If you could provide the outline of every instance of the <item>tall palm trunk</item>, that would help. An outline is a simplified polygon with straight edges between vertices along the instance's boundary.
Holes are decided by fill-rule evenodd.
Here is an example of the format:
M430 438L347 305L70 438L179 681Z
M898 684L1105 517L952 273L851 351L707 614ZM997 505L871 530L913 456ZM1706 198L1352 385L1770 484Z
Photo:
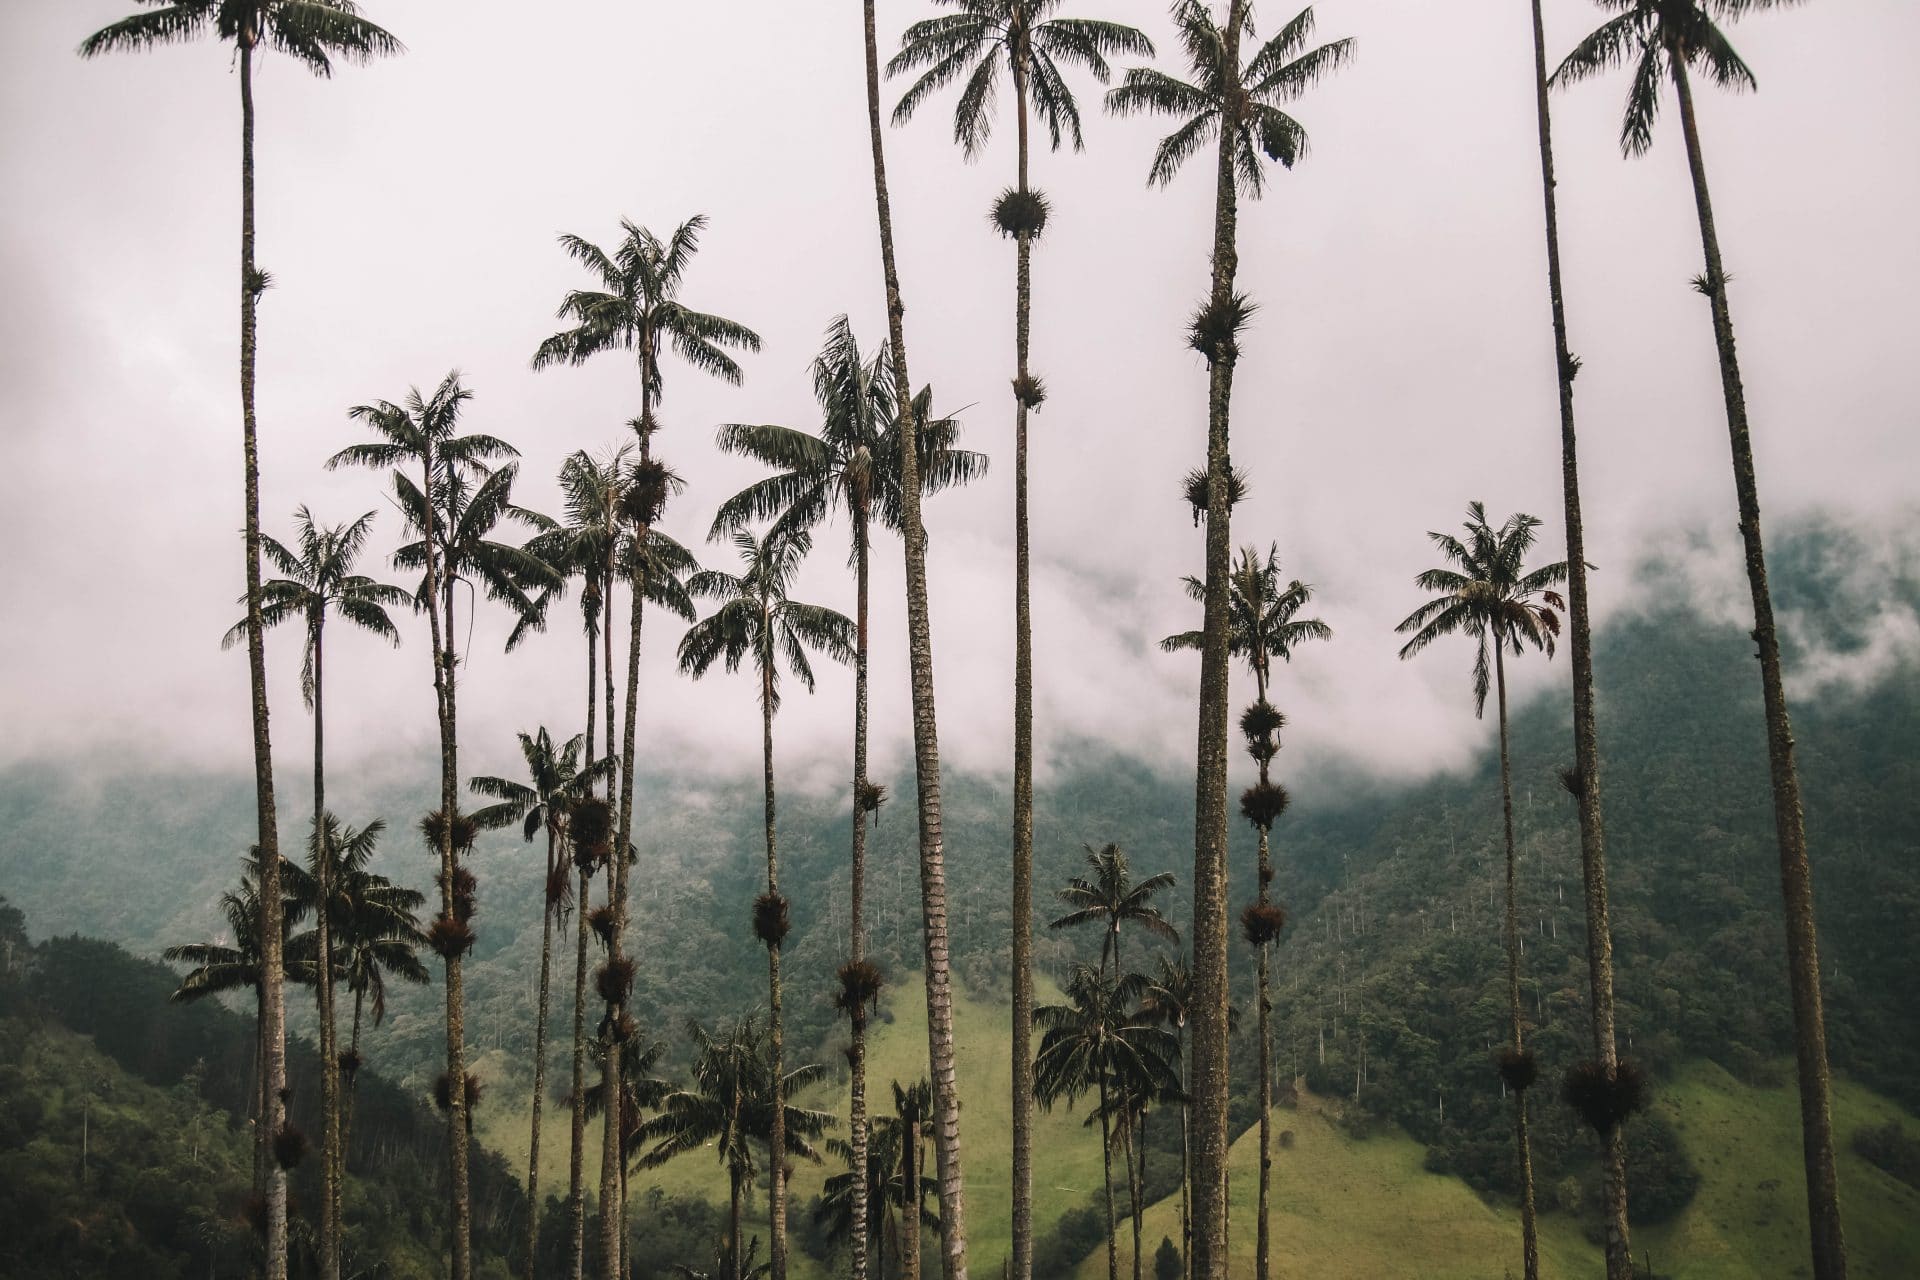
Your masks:
M1180 1105L1181 1171L1180 1191L1181 1197L1181 1255L1183 1276L1191 1276L1192 1222L1190 1200L1191 1162L1189 1147L1189 1106L1187 1082L1188 1078L1186 1050L1185 1022L1184 1017L1177 1026L1181 1099Z
M1117 1280L1118 1272L1116 1240L1117 1228L1111 1171L1111 1141L1106 1070L1103 1066L1098 1084L1103 1160L1103 1182L1106 1218L1106 1259L1108 1280Z
M285 1122L286 1063L282 899L276 807L274 795L261 609L259 490L255 383L259 276L254 263L254 109L252 89L252 53L260 35L249 23L239 36L242 113L242 183L240 387L243 423L247 637L261 889L260 897L263 1135L276 1134ZM268 1280L285 1280L288 1263L286 1171L270 1160L265 1170L266 1224L266 1273Z
M864 889L867 825L866 801L867 775L869 561L869 510L864 494L856 503L854 514L854 541L857 585L856 598L855 711L850 906L850 961L857 965L864 961ZM861 1004L849 1010L851 1022L849 1139L853 1162L851 1244L853 1280L868 1280L868 1152L865 1049L866 1006Z
M1795 753L1761 533L1757 487L1746 408L1725 287L1726 281L1715 226L1684 52L1675 50L1671 57L1705 257L1704 285L1710 304L1729 429L1737 501L1755 623L1752 634L1760 661L1786 930L1788 967L1796 1033L1796 1048L1813 1263L1815 1280L1842 1280L1847 1268L1833 1151L1829 1072L1811 879Z
M1139 1169L1136 1162L1135 1116L1130 1110L1122 1115L1122 1134L1128 1186L1129 1214L1132 1236L1132 1280L1142 1280L1141 1230L1142 1192ZM1138 1157L1144 1158L1144 1132L1138 1145Z
M457 800L457 759L452 642L451 591L443 589L436 540L432 453L430 447L423 461L423 501L426 611L430 622L441 758L441 815L439 849L443 917L452 921L457 915L453 834ZM450 1257L452 1280L466 1280L471 1275L467 1108L463 1034L463 996L461 954L457 946L449 946L445 955L449 1159L453 1217ZM440 612L444 595L447 612L444 621Z
M355 1065L354 1070L347 1078L347 1085L342 1099L340 1129L340 1165L343 1177L346 1169L354 1100L357 1087L357 1074L360 1060L359 1049L364 989L355 990L350 1039L349 1058Z
M740 1280L743 1243L742 1218L742 1179L739 1171L730 1169L730 1200L729 1225L730 1255L726 1269L728 1280Z
M921 1224L921 1146L920 1129L923 1119L916 1106L909 1109L910 1123L903 1137L904 1184L907 1200L902 1216L902 1231L900 1246L903 1280L921 1280Z
M649 525L636 525L633 534L636 553L630 591L629 643L620 771L620 800L615 842L609 873L609 898L614 915L608 951L610 965L624 960L624 934L627 921L627 864L632 832L639 668L642 638ZM625 1280L625 1208L621 1194L621 1173L625 1165L620 1120L622 1045L620 1024L625 1012L625 996L619 1002L610 1002L607 1013L610 1036L602 1073L603 1095L608 1101L604 1114L600 1193L601 1227L605 1280ZM643 408L640 432L642 464L651 460L652 408L652 376L650 344L643 346L642 367Z
M574 1087L569 1097L570 1146L566 1152L566 1211L572 1231L572 1280L584 1280L588 1247L588 1198L586 1194L586 1141L588 1137L588 1101L586 1097L586 1062L588 1058L588 908L589 884L587 867L580 867L580 889L574 898L574 1004ZM593 701L598 690L593 669L593 648L598 638L592 626L588 627L588 765L593 761ZM612 780L609 776L606 789L612 794ZM605 594L598 608L605 611ZM612 591L611 577L606 588Z
M1507 692L1504 671L1503 636L1498 626L1492 628L1497 690L1505 863L1505 897L1504 928L1510 1020L1510 1048L1516 1056L1525 1051L1520 987L1515 841L1509 755ZM1516 1087L1513 1091L1523 1230L1523 1261L1525 1280L1538 1280L1539 1265L1535 1197L1528 1124L1527 1089Z
M528 1183L528 1243L527 1270L528 1280L534 1280L538 1249L538 1220L540 1205L538 1194L541 1118L545 1090L547 1025L550 1005L550 983L554 906L546 897L557 863L557 837L549 814L548 829L547 875L541 887L543 924L543 937L537 1014Z
M1559 399L1566 536L1576 790L1587 935L1592 1040L1595 1059L1612 1075L1618 1063L1615 1029L1613 968L1600 769L1594 703L1592 647L1573 397L1576 368L1568 344L1563 294L1549 100L1549 80L1540 0L1530 0L1534 50L1535 83L1550 296ZM1629 1228L1624 1131L1617 1126L1603 1141L1606 1280L1631 1280L1632 1268Z
M342 1200L340 1103L338 1081L339 1068L332 973L331 911L332 853L325 820L323 619L317 614L312 623L312 650L314 733L313 764L315 848L317 852L316 890L320 905L316 912L316 937L323 1122L322 1148L323 1180L320 1232L322 1280L340 1280L340 1220Z
M783 1022L780 966L781 944L776 936L764 938L767 945L770 1011L769 1044L773 1098L769 1144L769 1175L770 1259L772 1280L786 1280L785 1170L786 1147L784 1105L779 1091L783 1074ZM772 621L762 607L762 636L768 647L762 656L761 691L763 746L764 816L767 865L767 892L771 900L779 899L773 745L773 664L775 656L771 648Z
M1259 946L1257 975L1259 1154L1256 1236L1256 1280L1269 1280L1271 1235L1269 1219L1271 1201L1272 1062L1270 960L1271 942L1264 942ZM1269 830L1264 825L1258 829L1258 903L1263 907L1269 905L1272 874ZM1266 654L1257 653L1255 670L1259 703L1267 704L1267 683ZM1270 759L1259 761L1259 779L1263 788L1270 783Z
M943 1280L967 1280L965 1206L954 1042L939 761L926 565L926 533L922 520L916 421L904 333L904 309L896 263L879 102L879 79L874 0L863 0L867 107L896 399L901 409L901 497L908 623L908 639L918 815L930 1069L942 1228Z
M1032 1032L1034 997L1032 965L1032 848L1033 834L1032 647L1030 597L1030 538L1027 471L1028 449L1031 235L1024 225L1017 236L1015 429L1016 637L1015 669L1012 888L1012 1280L1032 1280L1032 1127L1035 1107ZM1024 37L1015 47L1012 64L1018 140L1018 189L1023 197L1029 193L1028 60Z
M1228 597L1230 500L1229 413L1235 353L1224 343L1209 356L1204 616L1197 743L1193 947L1193 1275L1199 1280L1225 1280L1227 1266L1228 1040L1226 756L1228 713ZM1238 128L1228 126L1245 108L1239 93L1239 47L1245 0L1231 0L1223 41L1221 77L1229 87L1219 132L1210 308L1223 315L1231 302L1237 266L1236 227L1237 214L1233 144Z

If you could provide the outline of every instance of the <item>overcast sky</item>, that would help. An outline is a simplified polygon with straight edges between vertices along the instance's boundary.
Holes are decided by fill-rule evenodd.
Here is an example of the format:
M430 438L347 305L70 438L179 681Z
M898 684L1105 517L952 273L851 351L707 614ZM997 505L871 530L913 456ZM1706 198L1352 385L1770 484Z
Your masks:
M554 243L563 230L611 245L623 214L664 234L694 212L712 221L683 298L755 327L766 341L737 390L668 362L660 449L691 481L667 525L697 542L715 504L755 474L711 444L721 421L814 422L807 367L832 316L848 312L868 345L884 334L855 3L724 0L695 4L385 0L365 7L409 46L406 55L320 81L276 55L258 63L259 261L275 280L261 310L260 407L264 526L284 538L300 502L329 522L380 509L374 573L401 531L378 476L320 471L324 458L363 433L344 410L464 370L475 394L465 425L506 437L525 453L520 501L550 510L561 457L616 442L638 407L637 375L621 356L535 375L527 362L580 273ZM1540 514L1560 555L1558 456L1525 3L1325 0L1318 34L1358 38L1357 63L1297 104L1313 154L1241 213L1241 284L1261 304L1235 384L1234 457L1253 477L1235 541L1278 541L1287 571L1311 581L1336 641L1302 650L1275 695L1293 721L1289 759L1350 757L1401 774L1461 760L1489 731L1472 719L1464 640L1400 665L1391 628L1420 599L1410 579L1433 560L1423 532L1456 525L1467 500ZM83 63L73 48L130 0L7 0L0 26L0 763L131 744L167 762L239 766L247 749L244 657L217 648L242 585L237 384L238 89L228 50L211 42ZM1143 185L1160 122L1106 119L1084 75L1087 152L1035 155L1054 215L1035 258L1033 363L1050 388L1032 451L1038 738L1055 766L1086 740L1190 768L1197 658L1159 655L1153 641L1196 622L1176 579L1198 569L1202 543L1175 485L1203 456L1205 369L1179 331L1205 286L1212 186L1205 152L1164 192ZM1910 70L1920 11L1910 0L1829 0L1744 21L1731 33L1763 87L1745 98L1702 90L1701 119L1770 521L1824 508L1884 529L1911 521L1919 459L1913 393L1920 92ZM1683 530L1708 531L1696 578L1704 595L1740 601L1725 433L1683 151L1669 104L1650 155L1625 162L1616 143L1622 76L1555 98L1561 210L1595 590L1603 612L1631 606L1633 563ZM937 675L946 758L962 768L1005 771L1010 754L1012 253L985 216L1013 172L1011 104L1002 93L1001 129L972 165L950 144L951 92L887 138L913 370L995 463L986 481L929 503ZM571 606L548 635L503 658L499 618L483 611L463 670L464 764L505 769L512 728L580 728L581 647ZM329 648L329 742L337 764L432 745L425 625L413 621L403 651L344 636ZM643 736L659 762L746 769L759 745L751 682L716 672L696 686L670 673L678 626L650 625ZM903 768L907 743L898 543L876 557L875 772ZM845 774L850 682L836 673L781 713L782 768L815 782ZM306 762L293 631L268 650L282 768ZM822 531L802 594L851 609L843 525ZM1173 48L1161 0L1086 0L1066 12L1128 20ZM1548 48L1556 58L1602 17L1591 3L1548 0ZM882 56L929 4L884 0ZM1529 658L1522 683L1564 678ZM1293 11L1268 0L1263 31Z

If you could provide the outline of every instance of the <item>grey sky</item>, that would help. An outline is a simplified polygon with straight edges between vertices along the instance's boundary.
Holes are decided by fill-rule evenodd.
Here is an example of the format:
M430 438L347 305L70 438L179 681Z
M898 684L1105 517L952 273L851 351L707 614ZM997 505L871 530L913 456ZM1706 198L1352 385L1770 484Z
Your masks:
M408 43L407 55L322 82L270 55L258 74L260 262L275 278L261 317L263 519L282 537L299 502L331 521L382 508L375 572L400 529L374 476L318 470L359 429L344 409L463 369L477 394L467 421L523 449L522 502L548 509L561 456L616 441L637 406L636 373L618 357L535 375L526 362L578 272L554 244L561 230L610 243L624 214L663 233L695 211L713 220L685 298L756 327L767 341L738 390L669 364L661 448L692 483L668 520L689 541L753 469L715 454L710 429L724 420L811 423L807 365L831 316L848 311L867 345L883 333L855 3L459 5L383 0L365 8ZM1287 571L1313 581L1336 642L1302 652L1275 696L1293 718L1292 751L1351 755L1396 772L1457 760L1487 732L1470 718L1464 650L1401 666L1389 628L1415 604L1427 529L1454 526L1467 499L1543 515L1558 555L1559 487L1525 5L1325 0L1319 35L1358 37L1358 63L1298 104L1314 153L1241 217L1242 283L1261 305L1235 390L1235 459L1253 474L1235 541L1278 539ZM226 49L209 43L82 63L72 49L130 0L10 0L0 18L0 646L0 762L132 742L175 762L239 763L246 749L244 660L216 647L241 586L236 314L238 102ZM1176 578L1197 568L1201 542L1174 485L1201 458L1205 371L1179 330L1204 287L1211 193L1205 154L1166 192L1142 184L1159 122L1107 120L1084 78L1088 152L1035 157L1055 214L1036 257L1034 363L1050 387L1033 455L1040 739L1055 757L1081 737L1176 766L1191 755L1193 658L1160 656L1151 642L1194 619ZM1770 520L1821 507L1881 525L1910 519L1920 448L1911 429L1920 97L1909 70L1920 14L1909 0L1834 0L1743 22L1732 33L1763 86L1757 97L1702 93L1702 117ZM1627 604L1634 559L1674 530L1704 526L1724 549L1733 524L1725 438L1685 167L1670 106L1649 157L1622 161L1615 140L1623 78L1555 98L1563 224L1596 591L1603 612ZM947 757L962 768L1004 769L1011 717L1011 248L988 227L985 209L1013 174L1006 88L999 130L982 161L966 165L949 139L950 93L888 137L914 373L995 460L988 481L930 504L937 671ZM547 636L505 659L496 617L478 622L462 702L466 764L494 768L513 727L579 728L580 646L570 607ZM395 654L356 637L331 651L330 742L342 762L432 740L424 637ZM678 626L651 628L644 718L661 760L744 768L758 744L749 683L717 673L694 687L668 671ZM903 765L906 729L897 543L883 543L876 586L876 767ZM781 716L783 767L817 781L844 774L848 681L836 672ZM270 648L277 746L289 766L305 755L292 632ZM804 581L808 598L851 607L843 527L824 531ZM1160 0L1090 0L1067 11L1127 19L1172 45ZM1556 58L1601 17L1592 4L1549 0L1549 47ZM1737 562L1707 554L1701 590L1738 599ZM928 5L887 0L880 11L883 50ZM1266 0L1263 30L1294 11ZM1523 681L1560 678L1532 659Z

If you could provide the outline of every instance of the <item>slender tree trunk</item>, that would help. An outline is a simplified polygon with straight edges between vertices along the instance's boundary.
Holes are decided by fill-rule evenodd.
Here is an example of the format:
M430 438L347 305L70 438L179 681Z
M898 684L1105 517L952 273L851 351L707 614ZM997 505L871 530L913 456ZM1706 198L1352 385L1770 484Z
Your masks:
M1177 1028L1181 1093L1180 1113L1181 1151L1181 1252L1183 1277L1191 1274L1192 1225L1189 1192L1191 1173L1188 1126L1189 1122L1188 1079L1184 1015Z
M635 790L634 771L637 724L637 704L650 526L635 525L633 535L636 555L631 583L630 629L620 773L621 785L615 845L609 873L609 895L613 908L613 925L609 949L609 964L624 959L624 934L628 916L627 873ZM617 1100L621 1098L622 1045L620 1030L625 1000L608 1004L607 1017L611 1033L602 1073L604 1096L609 1100L604 1116L600 1195L602 1241L605 1261L604 1280L624 1280L625 1237L619 1177L624 1164ZM643 410L640 430L642 463L651 460L652 406L652 367L642 359Z
M340 1132L340 1157L343 1180L347 1164L354 1099L357 1089L357 1075L360 1061L359 1048L364 990L355 990L351 1028L349 1054L355 1065L354 1071L348 1078L342 1101Z
M254 1119L253 1146L253 1170L252 1189L255 1194L264 1197L267 1160L267 1131L266 1103L264 990L256 985L256 1031L254 1061L252 1110Z
M436 703L441 752L441 831L438 843L443 918L454 920L457 914L453 833L457 802L457 762L451 609L443 619L440 609L444 594L450 604L450 592L443 591L435 517L434 462L430 447L422 460L425 578L424 593L431 632ZM470 1207L467 1152L468 1138L463 1033L463 995L460 952L450 948L445 960L449 1161L453 1217L449 1247L452 1280L467 1280L471 1273L470 1246Z
M1510 1019L1510 1047L1517 1054L1525 1050L1520 988L1515 846L1509 752L1508 714L1502 630L1492 627L1498 709L1505 868L1505 896L1504 927ZM1525 1280L1538 1280L1539 1266L1535 1196L1529 1137L1526 1089L1514 1089L1513 1094L1523 1230L1523 1261Z
M1719 249L1685 57L1671 57L1700 227L1706 268L1704 282L1710 305L1729 429L1737 501L1755 623L1752 634L1760 661L1786 930L1788 966L1794 1018L1814 1280L1840 1280L1846 1275L1847 1257L1839 1206L1833 1147L1829 1071L1812 887L1794 745L1762 540L1757 486L1744 394L1726 292L1726 277Z
M857 581L856 602L855 711L850 906L850 961L857 964L864 960L864 890L867 826L864 793L868 784L868 642L870 546L868 502L862 496L854 512L854 542ZM868 1280L868 1153L865 1042L867 1011L864 1005L849 1010L851 1023L849 1139L853 1162L851 1242L853 1280Z
M1136 1164L1136 1146L1134 1136L1135 1115L1130 1112L1123 1115L1122 1128L1128 1179L1129 1213L1132 1236L1132 1280L1142 1280L1141 1230L1142 1192L1139 1169ZM1141 1133L1138 1156L1144 1158L1144 1133Z
M590 895L590 874L584 867L578 871L578 889L576 901L576 967L574 991L570 1110L569 1198L572 1256L571 1280L583 1280L585 1268L585 1234L586 1224L584 1170L585 1127L585 1011ZM591 627L587 634L587 711L586 752L591 760L594 748L596 687L595 654L597 636ZM612 578L608 576L600 607L603 618L607 596L611 591ZM614 782L610 774L607 783L610 798L613 792Z
M1028 510L1028 406L1032 237L1024 228L1017 236L1016 302L1015 473L1016 568L1012 892L1012 1280L1032 1280L1032 1127L1035 1108L1032 1039L1034 996L1032 964L1033 710L1030 590L1030 528ZM1018 131L1018 191L1029 193L1028 57L1024 35L1015 48L1012 64Z
M908 623L908 641L918 814L930 1066L941 1211L943 1280L967 1280L965 1204L954 1043L939 762L926 564L926 531L922 523L918 439L904 331L904 312L895 257L878 92L879 72L873 0L863 0L868 117L896 399L901 411L901 494Z
M903 1280L921 1280L921 1167L918 1157L920 1149L919 1131L922 1119L916 1108L909 1108L911 1122L903 1136L904 1184L908 1200L902 1218L902 1232L899 1251Z
M528 1181L527 1188L529 1206L527 1272L528 1280L534 1280L538 1251L538 1221L540 1206L538 1195L541 1120L545 1090L547 1025L550 1006L550 981L554 904L547 899L547 888L552 884L557 855L557 839L549 814L547 867L548 874L542 886L543 939L537 1015Z
M1271 1231L1270 1226L1272 1143L1272 1056L1270 959L1271 943L1262 943L1258 950L1257 978L1259 1150L1256 1237L1256 1280L1269 1280L1271 1273ZM1258 828L1257 899L1262 907L1269 905L1272 875L1269 831L1265 826ZM1267 658L1263 647L1254 653L1258 702L1267 704ZM1270 760L1262 759L1259 764L1259 779L1263 786L1270 782Z
M323 619L316 615L312 628L314 744L313 755L314 806L314 844L318 906L316 913L317 977L322 1068L322 1137L323 1191L320 1228L321 1280L340 1280L341 1181L339 1067L334 1011L331 926L333 853L325 821Z
M1101 1125L1103 1168L1103 1181L1106 1217L1106 1259L1108 1280L1118 1280L1117 1250L1117 1229L1111 1172L1111 1140L1107 1090L1104 1066L1098 1087Z
M770 1162L769 1218L771 1280L786 1280L785 1166L786 1152L784 1107L779 1088L783 1075L783 1025L780 968L781 947L777 941L767 940L770 1009L769 1042L773 1096L769 1144ZM779 897L773 745L773 653L770 646L773 622L763 607L762 626L767 646L761 672L761 698L763 742L764 813L768 895Z
M1551 309L1559 398L1566 539L1575 764L1591 1006L1591 1028L1595 1059L1612 1074L1618 1062L1614 1022L1614 988L1600 766L1595 719L1591 630L1573 398L1576 367L1568 345L1560 254L1545 43L1540 0L1530 0L1534 48L1534 68ZM1624 1131L1618 1127L1601 1140L1605 1193L1605 1254L1608 1280L1632 1280Z
M1228 914L1227 855L1228 590L1230 534L1229 412L1235 356L1230 346L1209 353L1204 617L1197 743L1193 947L1193 1268L1195 1280L1225 1280L1227 1266L1228 1054ZM1234 144L1238 128L1226 126L1246 109L1238 90L1244 0L1231 0L1223 42L1221 74L1231 88L1223 112L1217 161L1214 239L1209 307L1224 313L1232 298L1237 267Z
M242 112L242 186L240 386L243 424L247 636L260 871L263 1064L263 1131L270 1136L285 1124L286 1064L283 935L283 908L265 670L261 594L258 454L255 397L258 279L254 259L254 109L252 89L252 53L259 36L250 23L239 35ZM270 1160L265 1171L267 1280L285 1280L288 1263L286 1171Z

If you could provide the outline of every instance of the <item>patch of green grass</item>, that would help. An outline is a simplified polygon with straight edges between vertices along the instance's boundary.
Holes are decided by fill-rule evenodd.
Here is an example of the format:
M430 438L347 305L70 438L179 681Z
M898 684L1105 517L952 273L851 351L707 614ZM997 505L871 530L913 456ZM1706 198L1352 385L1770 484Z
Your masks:
M1335 1124L1336 1104L1304 1094L1299 1108L1276 1110L1275 1132L1291 1131L1292 1145L1274 1150L1272 1244L1275 1273L1341 1280L1417 1275L1426 1280L1492 1280L1521 1271L1518 1210L1483 1200L1459 1180L1425 1171L1423 1146L1395 1129L1358 1141ZM1755 1089L1709 1063L1696 1063L1660 1087L1656 1101L1674 1125L1703 1179L1696 1199L1671 1222L1634 1231L1634 1253L1669 1280L1785 1280L1809 1273L1797 1095L1791 1086ZM997 1275L1010 1243L1011 1067L1004 1007L957 992L955 1006L970 1266L977 1275ZM1914 1118L1864 1087L1837 1080L1833 1109L1851 1273L1858 1280L1900 1280L1920 1273L1920 1193L1853 1154L1849 1142L1856 1128ZM1083 1110L1039 1114L1036 1127L1035 1233L1043 1238L1065 1212L1092 1202L1102 1183L1098 1140L1082 1126ZM877 1112L891 1107L891 1081L910 1083L926 1073L926 1017L920 976L912 973L888 991L886 1022L876 1022L869 1036L869 1099ZM1253 1276L1257 1184L1257 1130L1234 1143L1231 1169L1232 1275ZM1596 1280L1603 1272L1599 1250L1567 1214L1542 1213L1540 1243L1543 1280ZM651 1186L724 1204L728 1186L718 1162L690 1155L660 1170L633 1174L630 1194L638 1200ZM504 1079L475 1117L479 1138L523 1167L529 1121L524 1098L507 1099ZM566 1187L569 1136L566 1111L550 1102L543 1119L542 1188L556 1194ZM1141 1237L1148 1261L1164 1235L1179 1240L1177 1195L1149 1208ZM846 1115L845 1071L836 1055L831 1081L810 1092L804 1104ZM818 1193L831 1166L799 1165L791 1193L801 1207ZM794 1280L825 1280L826 1272L795 1248L791 1258ZM597 1187L599 1127L589 1126L587 1182ZM1080 1280L1105 1280L1105 1255L1096 1252L1076 1272ZM1131 1244L1121 1184L1121 1271L1131 1272ZM748 1230L765 1236L764 1195L753 1200ZM483 1058L478 1069L505 1075L507 1064Z

